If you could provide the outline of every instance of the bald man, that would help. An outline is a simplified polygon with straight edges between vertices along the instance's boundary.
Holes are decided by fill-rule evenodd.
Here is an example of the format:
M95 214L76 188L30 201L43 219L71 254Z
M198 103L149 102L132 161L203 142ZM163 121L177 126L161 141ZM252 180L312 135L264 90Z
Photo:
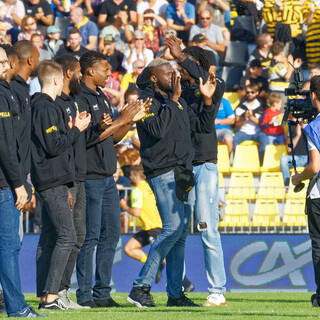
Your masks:
M84 14L83 9L77 7L73 9L72 9L70 13L70 22L72 24L68 27L67 32L67 36L72 28L76 28L79 29L82 38L81 45L82 46L89 50L96 50L97 46L98 33L98 29L96 24L88 19Z

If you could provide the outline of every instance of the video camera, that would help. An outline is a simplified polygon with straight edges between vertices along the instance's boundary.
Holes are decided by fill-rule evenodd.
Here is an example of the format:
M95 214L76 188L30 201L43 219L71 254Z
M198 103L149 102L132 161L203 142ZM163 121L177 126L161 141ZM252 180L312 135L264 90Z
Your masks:
M287 104L283 118L283 123L287 123L289 112L291 112L294 118L299 119L307 120L309 122L315 118L317 114L317 110L312 106L311 95L310 91L302 91L302 89L304 82L302 74L300 68L294 71L294 82L292 83L292 87L285 89L285 96L296 96L298 95L306 97L303 99L288 99Z

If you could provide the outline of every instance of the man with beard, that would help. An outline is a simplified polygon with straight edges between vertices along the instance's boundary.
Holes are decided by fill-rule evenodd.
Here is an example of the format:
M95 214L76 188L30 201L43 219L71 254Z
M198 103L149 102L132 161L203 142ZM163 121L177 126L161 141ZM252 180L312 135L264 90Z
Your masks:
M54 102L57 96L61 94L63 83L63 72L61 66L51 61L44 61L39 64L38 75L42 89L41 93L36 93L32 98L32 119L31 152L32 156L31 169L31 178L42 202L42 228L37 250L37 294L40 298L39 309L57 309L64 310L68 308L58 296L65 268L77 240L68 198L68 187L72 186L75 179L75 172L74 156L72 147L82 133L89 125L91 118L86 112L76 113L76 117L66 124L62 116L60 108Z
M212 97L216 89L215 77L208 80L204 86L200 79L199 89L204 101L202 110L197 115L192 111L184 99L180 97L181 93L180 79L167 60L156 58L148 67L150 74L149 81L153 84L143 91L143 97L152 96L152 105L147 116L136 125L141 143L141 152L142 162L147 180L156 197L157 205L163 225L161 232L151 246L147 260L139 274L127 299L128 302L142 308L155 307L150 291L151 287L161 263L166 256L167 264L167 291L168 297L167 306L186 306L193 307L198 306L185 296L182 290L182 284L184 264L184 253L185 241L188 231L190 212L185 210L184 201L188 200L188 193L196 181L192 172L192 162L194 154L191 138L191 131L211 133L212 129L212 118L215 111L212 105Z
M80 305L92 307L111 307L120 306L110 297L111 287L111 272L115 251L120 235L120 201L113 175L116 170L117 159L114 144L120 141L130 128L133 121L137 121L145 116L145 104L138 102L128 106L121 112L119 117L100 135L99 140L87 144L87 170L85 186L86 194L86 238L77 258L77 277L79 288L77 292L77 300ZM83 108L93 116L91 125L96 126L102 117L112 114L111 104L99 87L104 87L111 71L105 56L98 52L91 51L84 54L80 59L81 70L83 77L81 85L82 92L76 98L79 108ZM93 253L97 245L96 260L95 285L92 289L93 267Z
M22 165L17 149L18 139L15 133L14 124L17 120L14 114L16 107L16 103L13 97L7 82L7 72L9 69L8 59L4 49L0 48L0 134L1 138L0 145L0 197L2 200L0 204L0 282L3 289L7 313L10 317L36 317L40 316L25 302L21 289L19 265L19 253L20 247L19 226L20 214L19 212L27 201L28 195L24 186L25 182Z

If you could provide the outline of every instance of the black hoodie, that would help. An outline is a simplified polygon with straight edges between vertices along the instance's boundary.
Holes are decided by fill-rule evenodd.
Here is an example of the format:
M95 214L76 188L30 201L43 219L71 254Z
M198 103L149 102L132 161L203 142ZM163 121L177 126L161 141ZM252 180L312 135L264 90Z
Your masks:
M31 175L32 181L37 191L42 191L56 186L68 184L74 181L75 177L75 166L72 146L81 133L77 127L69 128L64 121L62 112L49 95L41 93L37 93L31 98L32 114L31 149Z

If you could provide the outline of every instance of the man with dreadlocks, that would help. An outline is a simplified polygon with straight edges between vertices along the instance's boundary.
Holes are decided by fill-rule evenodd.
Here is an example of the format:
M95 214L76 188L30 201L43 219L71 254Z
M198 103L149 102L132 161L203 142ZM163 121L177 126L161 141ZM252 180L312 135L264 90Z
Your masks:
M219 216L218 205L218 181L217 158L217 139L214 121L218 111L224 90L223 81L216 77L217 88L212 100L214 108L214 115L211 123L213 130L209 133L202 133L192 132L192 141L195 152L193 163L193 170L196 180L195 187L190 191L188 202L188 207L195 206L195 215L203 246L205 259L206 274L210 285L208 298L203 305L208 307L215 306L226 305L226 301L224 296L226 289L225 290L226 279L220 235L218 231ZM188 47L182 52L180 48L179 43L175 38L171 38L165 42L169 48L172 55L179 61L180 65L179 70L182 76L183 96L195 113L201 112L202 107L198 81L199 77L204 77L203 73L208 74L211 58L207 50L197 47ZM188 60L195 60L199 68L194 67ZM217 85L221 82L221 86Z

